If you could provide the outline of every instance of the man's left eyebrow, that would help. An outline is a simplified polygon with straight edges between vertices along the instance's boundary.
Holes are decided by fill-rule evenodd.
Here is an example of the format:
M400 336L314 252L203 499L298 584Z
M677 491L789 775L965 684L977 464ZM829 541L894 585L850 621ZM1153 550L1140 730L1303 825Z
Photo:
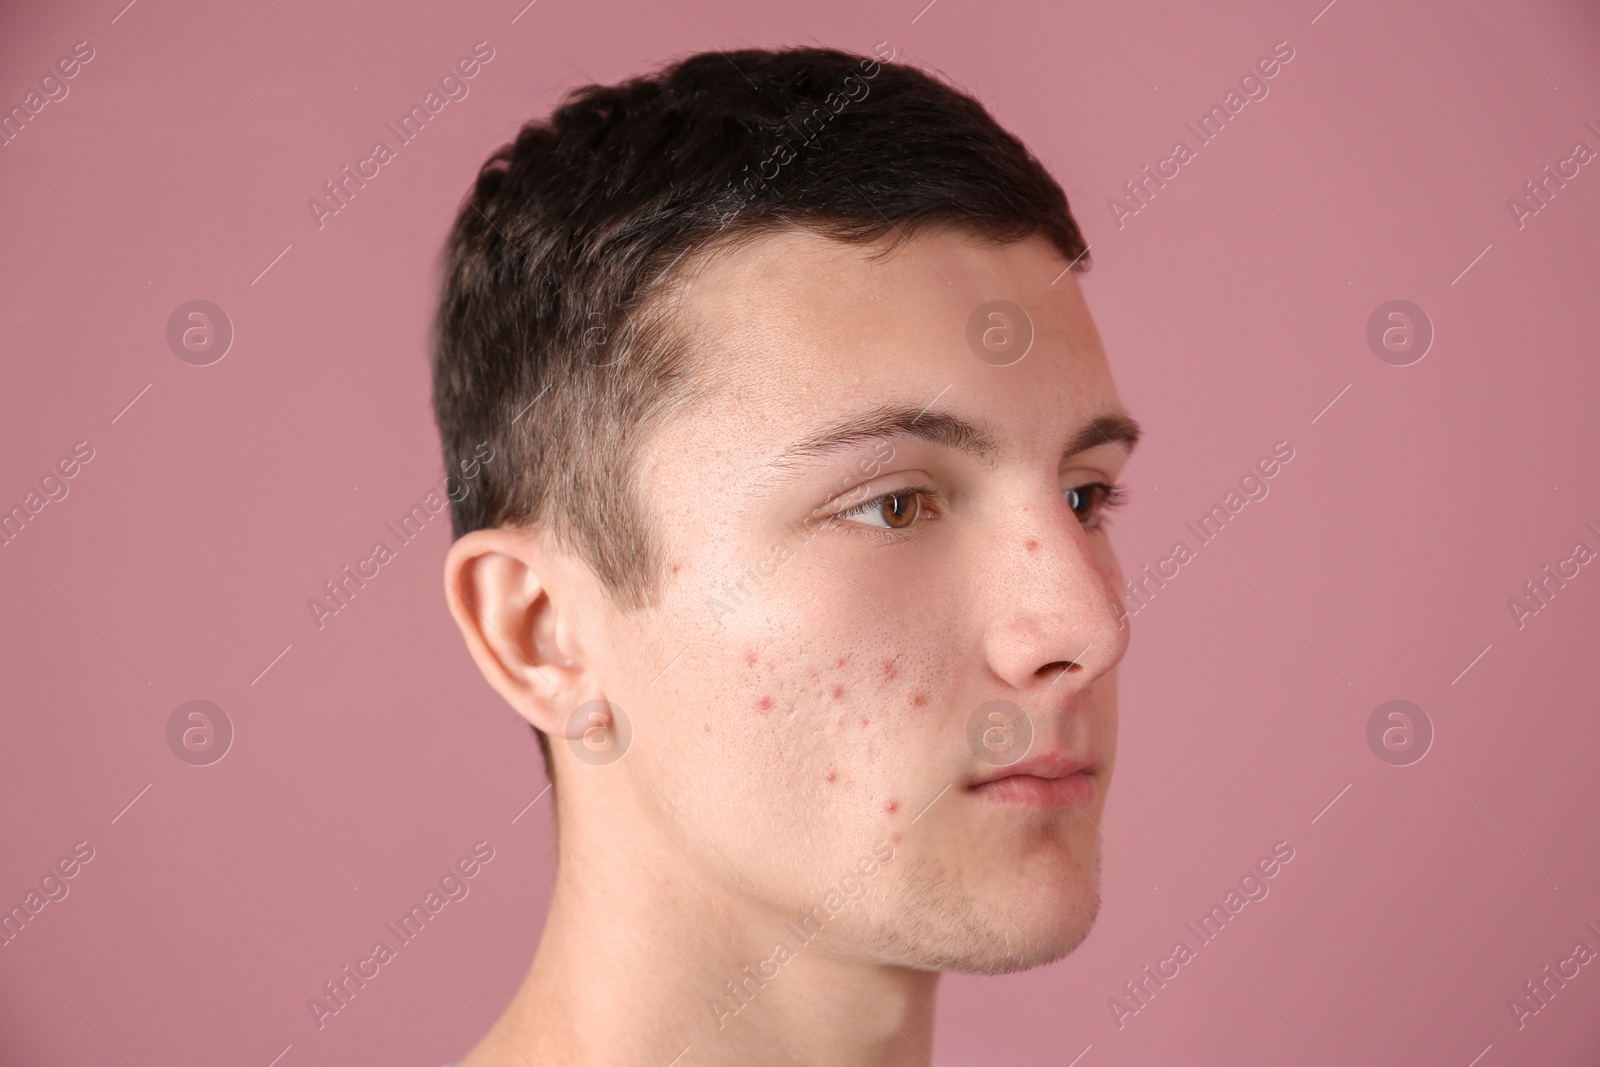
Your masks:
M1141 437L1142 431L1136 420L1121 411L1097 415L1077 431L1069 441L1063 453L1063 461L1089 449L1109 443L1120 453L1125 456L1133 451Z

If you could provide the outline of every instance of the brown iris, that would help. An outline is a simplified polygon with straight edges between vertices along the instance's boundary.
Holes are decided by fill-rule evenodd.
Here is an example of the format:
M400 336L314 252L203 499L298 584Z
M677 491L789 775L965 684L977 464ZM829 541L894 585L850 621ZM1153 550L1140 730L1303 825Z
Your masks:
M916 493L891 493L883 497L879 505L879 513L890 529L900 529L910 525L918 516L920 509L920 499Z

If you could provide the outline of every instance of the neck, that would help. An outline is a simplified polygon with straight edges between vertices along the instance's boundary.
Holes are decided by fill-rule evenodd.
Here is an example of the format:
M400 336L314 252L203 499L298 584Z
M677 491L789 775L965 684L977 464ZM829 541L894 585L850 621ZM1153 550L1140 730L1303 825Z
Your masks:
M562 797L556 887L531 973L500 1020L461 1067L559 1063L595 1067L647 1063L688 1067L846 1063L871 1067L912 1067L930 1062L937 974L869 960L754 899L754 892L729 868L704 874L651 835L594 834L596 826L641 826L645 820L590 821Z

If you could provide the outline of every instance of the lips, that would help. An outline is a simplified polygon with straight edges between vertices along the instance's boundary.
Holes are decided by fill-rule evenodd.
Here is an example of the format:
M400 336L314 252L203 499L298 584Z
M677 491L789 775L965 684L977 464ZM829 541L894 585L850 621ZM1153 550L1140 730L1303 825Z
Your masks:
M994 771L968 785L967 790L985 801L1039 808L1080 808L1092 801L1097 780L1095 774L1101 764L1099 758L1093 756L1073 757L1059 753L1044 753Z

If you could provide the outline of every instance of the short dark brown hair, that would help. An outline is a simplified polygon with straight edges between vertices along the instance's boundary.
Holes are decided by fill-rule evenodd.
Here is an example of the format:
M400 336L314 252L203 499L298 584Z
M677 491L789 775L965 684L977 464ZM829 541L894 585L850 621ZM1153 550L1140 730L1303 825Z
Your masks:
M1089 267L1086 246L1063 191L1044 166L973 97L908 64L886 61L882 44L876 58L812 47L699 53L615 85L573 89L547 120L530 122L485 162L445 244L433 360L434 399L448 472L455 472L486 441L496 458L481 467L470 492L451 502L454 534L501 526L544 531L590 566L612 603L626 610L651 606L661 589L663 561L644 493L635 480L643 445L668 416L691 407L711 384L693 362L693 346L664 311L672 288L695 258L776 231L801 227L843 242L867 244L894 232L896 242L931 227L958 226L998 243L1043 235L1077 271Z

